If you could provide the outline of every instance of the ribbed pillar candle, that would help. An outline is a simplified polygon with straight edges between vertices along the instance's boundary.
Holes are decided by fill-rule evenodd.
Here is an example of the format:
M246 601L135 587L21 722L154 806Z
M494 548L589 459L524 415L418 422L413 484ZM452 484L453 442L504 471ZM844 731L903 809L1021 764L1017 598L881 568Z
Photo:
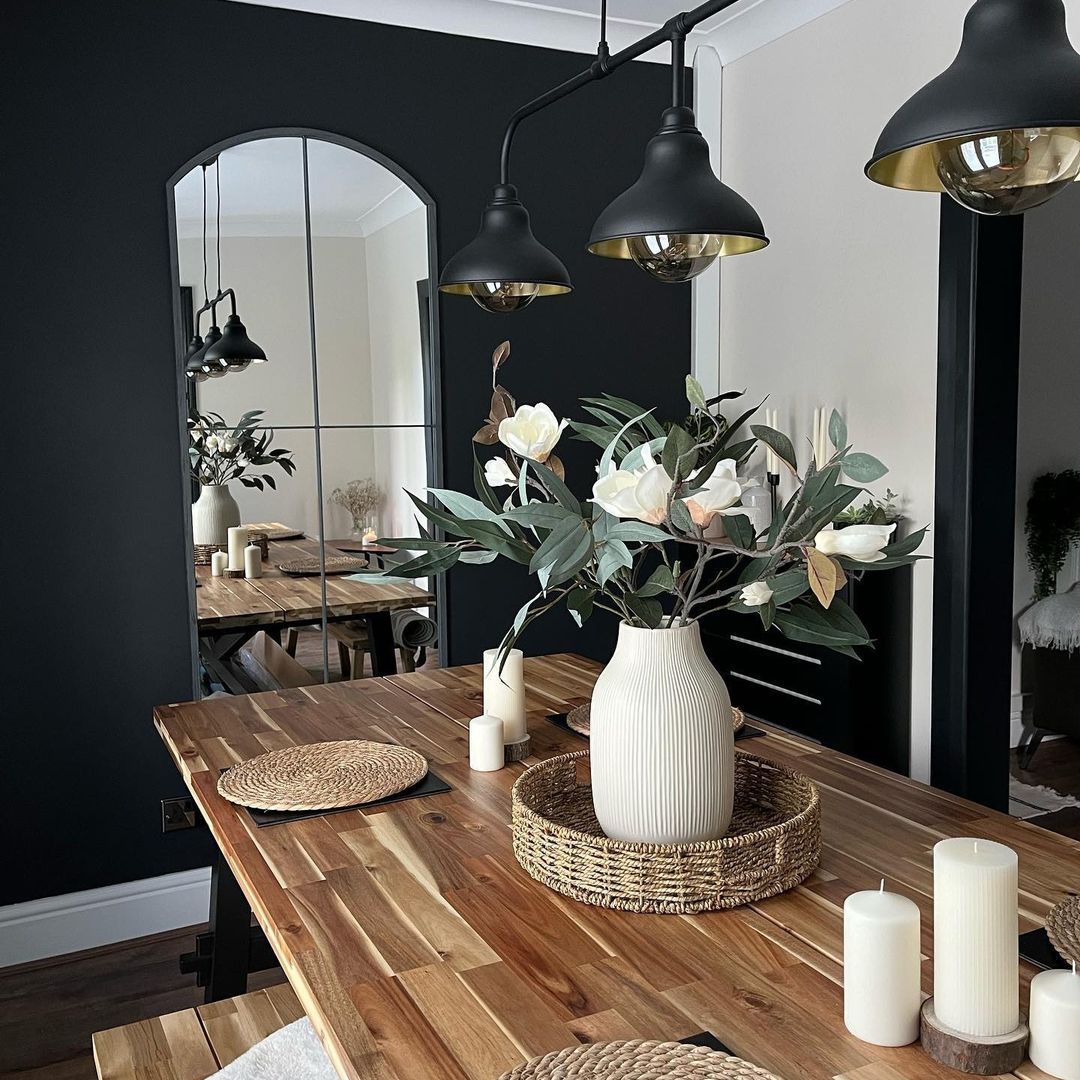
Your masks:
M1004 845L983 839L955 838L939 841L934 848L934 1010L939 1021L964 1035L995 1036L1011 1033L1019 1024L1018 930L1018 873L1016 852Z

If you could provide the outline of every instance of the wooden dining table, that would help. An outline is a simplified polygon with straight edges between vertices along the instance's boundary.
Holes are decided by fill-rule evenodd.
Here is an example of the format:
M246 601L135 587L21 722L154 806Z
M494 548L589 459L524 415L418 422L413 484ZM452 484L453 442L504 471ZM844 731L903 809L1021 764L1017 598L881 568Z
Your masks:
M280 641L281 631L322 622L322 584L319 573L300 575L283 573L277 566L303 557L319 559L320 543L307 537L269 542L269 556L260 579L213 577L209 566L196 566L196 603L201 655L218 670L260 630ZM368 624L372 645L372 667L377 675L394 674L396 667L391 615L392 611L428 607L436 601L433 594L408 582L360 581L342 573L326 575L327 620L335 623L363 618ZM343 553L328 546L327 557Z
M248 958L249 907L343 1080L490 1080L532 1056L580 1042L630 1038L682 1039L708 1032L731 1051L787 1080L946 1080L957 1077L914 1046L887 1049L860 1042L845 1030L842 1017L842 904L849 892L877 887L881 878L922 910L923 991L932 989L932 845L945 836L988 837L1019 852L1019 929L1037 930L1053 904L1080 887L1080 843L773 729L738 746L808 774L821 789L824 851L817 872L789 893L732 910L688 916L634 914L585 905L550 891L527 876L512 856L510 786L530 762L587 745L580 736L546 719L588 699L600 666L579 656L559 655L525 661L531 759L489 774L468 769L468 719L482 711L482 675L478 665L157 708L154 721L222 853L214 896L239 895L244 902L230 929L221 919L209 947L232 955L218 969ZM221 799L215 786L221 769L273 748L345 737L397 742L419 750L452 791L260 828L245 810ZM211 992L224 997L244 991L244 977L236 970ZM1029 1062L1012 1076L1046 1080ZM1022 998L1035 971L1022 964Z

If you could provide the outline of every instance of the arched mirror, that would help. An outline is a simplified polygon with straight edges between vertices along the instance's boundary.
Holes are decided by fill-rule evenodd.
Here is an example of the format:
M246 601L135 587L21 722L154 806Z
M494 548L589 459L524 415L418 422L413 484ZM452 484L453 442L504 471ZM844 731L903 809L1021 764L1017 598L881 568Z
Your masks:
M434 205L417 183L384 157L349 140L307 131L265 131L211 148L176 174L169 184L185 500L190 502L192 583L191 618L201 692L241 693L355 678L438 663L438 603L427 582L393 575L395 554L377 543L378 538L408 535L415 528L407 491L419 492L438 483ZM373 565L386 571L379 579L354 574Z

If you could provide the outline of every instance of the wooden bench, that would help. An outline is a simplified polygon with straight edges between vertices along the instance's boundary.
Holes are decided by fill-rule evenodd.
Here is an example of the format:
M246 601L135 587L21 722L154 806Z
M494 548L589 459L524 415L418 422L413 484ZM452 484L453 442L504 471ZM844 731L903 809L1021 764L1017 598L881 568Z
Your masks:
M371 650L370 636L366 622L341 622L328 624L329 633L337 641L341 671L343 679L363 678L365 674L365 659ZM415 654L410 650L399 646L398 650L402 672L411 672L415 670L416 662Z
M318 681L284 648L264 631L260 631L236 653L235 661L255 684L259 690L271 690L316 685Z
M92 1038L95 1063L99 1080L204 1080L278 1029L304 1016L304 1011L289 985L285 983L263 990L96 1033Z

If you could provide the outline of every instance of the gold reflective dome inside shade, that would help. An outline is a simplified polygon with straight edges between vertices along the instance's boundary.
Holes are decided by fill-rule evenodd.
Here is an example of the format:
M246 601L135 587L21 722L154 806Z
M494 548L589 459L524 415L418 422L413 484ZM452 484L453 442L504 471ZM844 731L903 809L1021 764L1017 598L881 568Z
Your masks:
M977 143L981 140L1008 137L1014 132L1025 133L1027 137L1047 141L1042 153L1025 167L1014 169L1011 179L998 185L1001 189L1037 186L1074 180L1078 177L1075 170L1069 175L1069 163L1074 157L1080 165L1077 151L1080 147L1080 127L1034 127L1019 129L990 130L924 143L897 151L870 163L865 171L869 179L885 186L905 190L946 193L947 189L942 180L940 170L943 159L968 144Z
M474 286L489 284L485 282L464 282L439 285L439 291L450 294L472 296L474 291ZM542 283L537 286L536 296L546 296L564 294L572 291L572 287L564 285ZM531 285L534 283L518 282L509 282L508 284L517 284Z
M708 253L710 257L718 257L738 255L759 250L768 245L769 241L759 237L719 234L713 234L715 250L711 244ZM588 246L588 251L592 254L608 258L629 259L633 257L628 245L629 237L618 237L604 240ZM640 235L655 235L649 232Z

